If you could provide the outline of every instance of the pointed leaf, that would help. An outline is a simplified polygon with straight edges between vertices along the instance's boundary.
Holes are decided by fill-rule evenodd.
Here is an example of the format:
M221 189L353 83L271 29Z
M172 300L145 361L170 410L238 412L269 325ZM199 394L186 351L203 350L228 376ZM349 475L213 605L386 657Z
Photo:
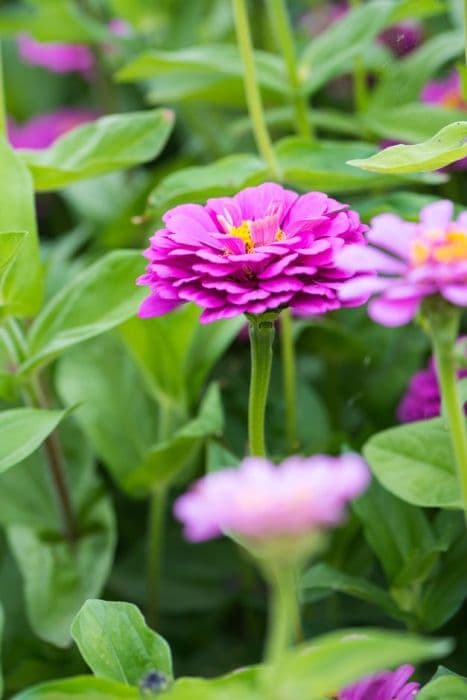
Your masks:
M37 449L46 438L56 427L67 411L24 408L19 408L0 412L0 472L3 472L24 459Z

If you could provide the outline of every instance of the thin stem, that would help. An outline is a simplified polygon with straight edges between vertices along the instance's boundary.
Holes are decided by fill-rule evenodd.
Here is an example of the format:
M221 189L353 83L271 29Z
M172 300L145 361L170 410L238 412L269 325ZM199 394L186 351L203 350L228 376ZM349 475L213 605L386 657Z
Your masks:
M274 337L274 320L267 318L263 316L249 316L249 329L251 353L251 371L248 414L249 448L250 454L256 456L266 456L265 433L265 413L272 363L272 345Z
M367 77L364 61L362 55L357 55L354 61L353 76L354 102L356 110L359 112L364 112L367 108L369 99ZM350 0L351 8L356 8L362 5L361 0Z
M7 127L6 106L5 101L4 78L3 64L2 53L2 48L0 43L0 134L5 136L7 133Z
M163 537L164 537L167 494L167 487L163 487L155 489L150 499L147 540L148 544L147 577L147 583L148 587L147 596L147 616L149 625L154 628L158 627L160 615L160 580Z
M285 0L267 0L267 5L271 24L278 44L279 44L286 66L290 85L293 95L293 106L295 114L295 121L297 133L306 138L311 138L313 134L311 125L308 118L307 100L301 92L301 85L298 74L294 38L286 5Z
M297 428L297 398L296 375L296 361L293 334L293 324L291 310L288 308L283 311L281 318L281 326L280 333L281 353L283 388L285 401L286 419L286 432L289 451L293 452L297 450L299 444Z
M246 0L232 0L238 45L244 68L244 88L248 108L258 149L262 157L268 165L274 177L279 178L280 171L266 124L261 96L258 86L254 58L254 54L246 4Z

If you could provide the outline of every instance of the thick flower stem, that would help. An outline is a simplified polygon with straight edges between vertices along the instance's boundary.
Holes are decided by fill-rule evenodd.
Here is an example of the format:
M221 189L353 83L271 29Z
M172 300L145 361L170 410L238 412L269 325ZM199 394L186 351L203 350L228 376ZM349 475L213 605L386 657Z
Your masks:
M293 326L292 315L289 308L284 310L280 318L281 323L280 332L281 355L283 387L285 403L286 419L286 432L289 451L293 452L297 450L299 443L297 428L297 398L296 375L296 360L293 333Z
M293 105L295 116L296 129L298 134L306 138L311 138L313 134L311 125L308 118L307 102L304 96L301 92L301 86L297 69L296 54L293 34L286 6L285 0L267 0L267 4L270 20L275 36L276 40L279 45L286 65L290 86L293 93Z
M149 625L154 628L158 627L160 615L160 576L163 540L164 536L166 515L167 487L161 487L154 490L150 499L149 509L148 530L148 539L147 584L148 588L147 595L147 617Z
M425 307L425 317L427 321L432 341L435 356L443 406L446 413L456 465L465 517L467 521L467 437L463 407L458 387L455 354L455 344L459 330L460 310L440 300L435 300Z
M248 315L251 353L251 371L248 420L249 442L249 451L252 456L266 456L265 433L265 413L272 363L272 345L274 337L274 321L277 314L265 314L260 316Z
M269 167L273 176L279 178L280 173L277 161L266 124L261 96L257 82L253 48L246 4L246 0L232 0L234 17L238 44L244 68L244 85L246 100L256 142L260 154Z

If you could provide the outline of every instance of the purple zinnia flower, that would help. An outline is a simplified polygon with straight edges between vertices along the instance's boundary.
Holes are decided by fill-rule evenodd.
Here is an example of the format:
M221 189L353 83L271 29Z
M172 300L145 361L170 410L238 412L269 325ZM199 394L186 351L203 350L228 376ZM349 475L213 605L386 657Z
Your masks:
M422 101L427 104L432 104L455 109L467 109L467 104L462 94L460 74L454 70L445 78L440 80L428 82L423 89L421 96Z
M343 519L347 502L361 494L367 486L370 478L366 464L357 454L346 454L340 457L318 455L310 458L296 457L289 458L277 466L264 458L245 458L238 469L227 469L207 475L196 483L191 490L177 499L174 508L175 515L184 525L185 537L195 542L214 538L227 531L255 542L271 538L306 535L309 531L323 529L339 524Z
M409 665L404 665L393 671L383 672L372 676L357 682L339 692L337 696L337 700L411 700L416 697L420 688L419 684L415 682L407 682L415 670L413 666Z
M150 295L140 307L139 315L144 318L163 314L190 300L204 309L201 320L209 322L246 313L259 314L289 306L300 314L318 314L341 307L337 292L342 281L354 276L334 264L335 253L350 243L364 243L363 233L366 229L356 213L343 204L320 192L313 192L301 196L276 184L268 183L255 187L247 188L234 196L207 200L207 205L187 204L178 206L164 214L165 228L155 233L145 254L150 261L145 273L137 282L150 287Z
M60 73L66 73L76 71L82 73L87 77L94 65L94 57L92 51L87 45L56 42L40 42L25 34L21 34L18 38L18 47L20 55L26 62L43 67L53 72Z
M46 148L55 142L54 141L67 132L83 124L96 119L98 114L92 110L73 108L63 108L56 111L39 115L22 124L17 124L11 119L8 120L8 139L13 147L19 149L39 149Z
M371 246L353 245L347 246L337 254L337 263L350 271L367 274L344 283L339 292L340 298L346 302L361 298L363 294L376 297L369 303L368 311L371 318L384 326L398 326L408 322L415 317L424 298L433 295L440 295L452 304L462 307L467 307L467 211L460 214L457 220L453 220L453 202L442 200L422 208L419 223L406 222L394 214L383 214L374 218L367 236Z

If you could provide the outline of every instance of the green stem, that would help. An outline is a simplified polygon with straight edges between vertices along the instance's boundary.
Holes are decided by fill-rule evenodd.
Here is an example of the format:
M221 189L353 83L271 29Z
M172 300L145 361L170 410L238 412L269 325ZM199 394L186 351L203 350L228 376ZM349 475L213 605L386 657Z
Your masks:
M288 308L283 311L281 318L281 329L280 333L281 353L283 384L285 402L286 418L286 432L289 451L293 452L297 450L299 443L297 429L297 398L296 375L296 361L293 334L293 324L291 310Z
M264 160L268 165L274 177L279 178L280 171L266 124L261 96L257 82L253 48L246 4L246 0L232 0L238 45L244 69L244 86L246 99L255 138L259 152Z
M248 421L250 454L256 456L266 456L265 435L265 413L272 363L272 345L274 337L274 321L278 314L264 314L259 316L248 315L251 353L251 373L249 399Z
M2 48L0 43L0 134L4 136L7 134L7 127L6 106L5 101L4 78L3 64L2 53Z
M158 627L160 616L160 580L163 538L164 537L167 494L167 487L163 487L155 489L151 497L149 507L148 531L147 538L148 543L147 578L147 616L149 625L154 628Z
M307 102L304 96L301 92L301 85L297 70L296 54L293 34L286 5L285 0L267 0L267 5L271 24L278 44L279 44L286 66L290 85L293 95L293 106L295 114L295 121L297 133L306 138L311 138L313 134L311 125L308 118Z
M455 344L459 330L460 316L460 309L438 300L436 304L426 305L425 317L427 320L434 350L443 406L446 413L457 470L464 511L467 520L467 437L463 407L458 387L455 353Z
M366 71L363 56L359 54L354 61L353 75L354 95L354 99L355 107L358 112L363 112L367 109L369 97ZM361 0L351 0L350 2L351 8L356 8L362 5Z
M464 40L465 58L465 62L467 68L467 0L464 0Z

